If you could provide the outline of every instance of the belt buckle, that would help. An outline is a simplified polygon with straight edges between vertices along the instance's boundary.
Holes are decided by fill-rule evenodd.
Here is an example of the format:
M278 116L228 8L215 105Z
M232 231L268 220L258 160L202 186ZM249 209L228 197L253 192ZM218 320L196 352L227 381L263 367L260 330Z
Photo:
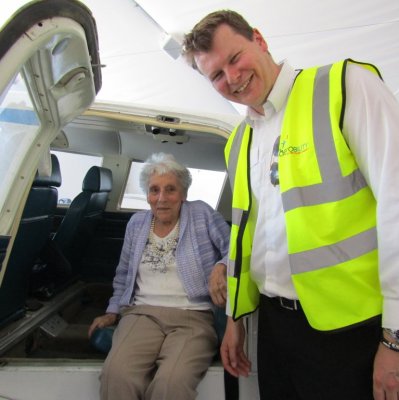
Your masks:
M292 300L283 298L284 297L279 297L279 302L281 307L289 310L294 311L298 310L298 305L296 300Z

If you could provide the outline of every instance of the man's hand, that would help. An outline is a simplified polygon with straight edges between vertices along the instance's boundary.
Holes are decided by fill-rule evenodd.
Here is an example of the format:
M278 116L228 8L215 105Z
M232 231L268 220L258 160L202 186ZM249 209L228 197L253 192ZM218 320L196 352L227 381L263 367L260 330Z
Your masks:
M373 391L375 400L399 400L399 353L387 348L382 344L380 344L374 362L374 370L373 379L374 389Z
M244 352L245 330L242 320L236 321L236 322L229 316L228 319L225 333L220 350L221 357L224 368L232 375L238 377L241 375L247 377L251 369L251 364Z

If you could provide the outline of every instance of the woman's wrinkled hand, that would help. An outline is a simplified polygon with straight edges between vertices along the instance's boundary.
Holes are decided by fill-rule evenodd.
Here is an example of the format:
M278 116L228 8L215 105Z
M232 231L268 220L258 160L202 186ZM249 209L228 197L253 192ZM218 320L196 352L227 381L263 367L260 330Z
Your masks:
M94 319L88 331L88 337L90 338L94 331L98 328L103 328L109 326L111 326L115 324L117 320L118 314L112 313L107 313Z
M214 304L220 307L225 307L226 303L227 296L227 292L226 265L220 263L215 265L210 275L208 283L208 289L212 300Z

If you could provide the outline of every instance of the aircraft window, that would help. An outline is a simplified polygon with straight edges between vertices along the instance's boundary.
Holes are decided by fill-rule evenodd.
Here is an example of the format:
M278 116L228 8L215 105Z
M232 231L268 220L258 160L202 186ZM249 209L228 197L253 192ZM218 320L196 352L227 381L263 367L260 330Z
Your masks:
M102 157L96 156L63 152L55 151L51 151L56 155L59 160L62 180L62 184L60 188L58 188L58 204L68 207L72 201L82 190L82 183L85 176L90 167L95 166L102 166Z
M192 175L192 184L188 192L188 200L203 200L216 209L224 183L226 175L226 173L222 171L218 171L188 168ZM149 206L146 200L146 196L142 191L139 185L139 176L143 163L137 162L132 162L128 179L123 196L121 207L129 209L149 209Z
M2 183L2 190L0 196L0 209L3 205L5 200L4 196L9 192L9 188L18 169L23 159L37 135L39 131L40 122L31 102L28 91L22 76L19 73L0 96L0 147L1 151L0 164L0 180Z

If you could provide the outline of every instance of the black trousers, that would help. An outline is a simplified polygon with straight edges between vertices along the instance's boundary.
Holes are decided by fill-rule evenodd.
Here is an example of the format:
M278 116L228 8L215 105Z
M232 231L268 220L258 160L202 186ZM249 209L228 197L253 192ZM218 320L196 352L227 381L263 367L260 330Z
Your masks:
M261 296L258 326L258 353L257 357L260 400L373 400L372 379L374 357L377 350L381 333L381 321L379 317L362 325L332 333L317 331L310 327L302 310L288 310L284 308L277 302L265 296Z

